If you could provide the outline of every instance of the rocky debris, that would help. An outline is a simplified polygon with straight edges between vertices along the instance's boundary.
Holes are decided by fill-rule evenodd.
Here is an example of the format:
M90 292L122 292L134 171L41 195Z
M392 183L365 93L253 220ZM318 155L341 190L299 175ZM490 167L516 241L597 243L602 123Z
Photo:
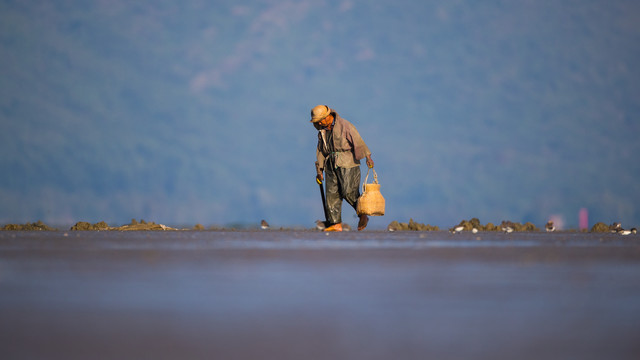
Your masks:
M508 221L503 221L500 227L501 229L506 228L512 228L514 232L515 231L520 232L524 232L528 231L530 232L535 231L539 231L539 228L534 225L533 223L529 222L527 222L524 224Z
M72 231L92 231L107 230L111 230L111 226L110 228L107 223L103 221L93 224L92 224L88 222L84 222L80 221L82 222L78 222L69 229Z
M8 224L2 227L1 230L6 231L57 231L57 229L51 227L45 224L42 221L38 221L34 223L18 224Z
M591 229L590 232L599 232L597 233L604 232L610 232L610 226L602 222L597 222L599 223L594 224Z
M478 218L473 218L469 220L463 220L457 225L449 229L450 232L455 233L459 233L465 231L476 233L479 231L522 231L540 231L535 225L530 222L523 224L510 221L504 221L499 225L495 225L490 222L484 225L480 222ZM418 223L410 219L409 223L401 223L397 221L393 221L388 225L387 230L392 231L405 231L409 230L420 231L440 231L437 226L426 225Z
M78 222L69 229L73 231L155 231L178 230L192 230L196 231L213 230L235 231L245 229L240 225L231 227L211 226L207 228L201 224L197 224L190 229L186 228L177 229L161 224L132 219L130 224L126 224L118 227L112 227L103 221L92 223L82 221ZM453 233L487 231L520 232L531 232L540 231L535 225L529 222L522 224L509 221L502 221L498 226L490 222L483 225L477 217L469 220L463 220L448 230ZM439 227L416 222L411 218L408 223L402 223L398 221L392 221L387 227L387 231L440 231ZM19 224L8 224L0 227L0 231L58 231L58 229L48 226L41 221L33 223ZM598 221L588 232L598 233L637 234L637 229L633 228L626 230L617 221L609 225ZM323 221L317 220L315 229L322 230L326 227ZM349 231L350 227L346 223L342 225L344 231ZM547 223L545 230L550 232L549 228L551 224ZM290 230L292 229L280 227L279 230Z
M608 225L602 222L597 222L599 223L594 224L590 230L590 232L595 233L615 233L624 235L635 234L637 233L636 228L632 228L628 230L623 229L620 223L615 222L610 225Z
M393 221L388 225L387 230L390 231L439 231L438 226L434 226L427 224L427 225L415 222L412 217L408 223L401 223L397 221Z
M463 220L457 225L451 228L450 231L453 232L469 231L474 233L480 231L502 231L509 232L516 231L520 232L529 231L540 231L535 225L530 222L523 224L510 221L502 221L500 225L495 225L490 222L484 225L480 222L478 218L473 218L469 220Z
M161 224L157 224L154 222L147 222L144 220L137 221L136 219L132 219L131 223L127 224L117 227L111 227L103 221L93 224L86 222L78 222L69 230L74 231L97 231L104 230L127 231L147 231L170 230L178 230Z
M479 231L494 231L495 226L492 223L486 224L490 227L486 228L481 224L478 218L473 218L470 220L463 220L457 225L450 229L450 231L455 232L467 231L471 231L475 228Z
M503 231L508 233L513 232L531 232L540 231L535 225L530 222L523 224L505 220L500 223L500 225L496 225L489 223L483 226L477 218L474 218L470 220L463 220L457 225L448 230L454 233L464 231L469 231L473 232L482 231ZM601 222L597 222L591 229L590 232L606 232L619 233L622 231L619 223L614 223L610 225ZM545 231L552 232L556 230L553 222L550 222L545 225Z
M149 223L144 220L140 220L138 223L134 218L131 223L113 229L113 230L124 231L144 231L173 230L177 230L177 229L166 226L162 224L157 224L154 222L149 222Z

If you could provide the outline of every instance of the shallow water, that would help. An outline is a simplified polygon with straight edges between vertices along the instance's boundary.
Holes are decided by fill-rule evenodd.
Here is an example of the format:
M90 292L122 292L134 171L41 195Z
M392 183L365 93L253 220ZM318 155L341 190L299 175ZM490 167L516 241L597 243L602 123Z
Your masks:
M503 233L451 234L444 232L355 232L332 234L310 231L102 232L0 232L0 346L8 358L142 358L165 359L179 358L378 359L398 358L563 359L638 359L640 354L640 237L609 234L562 233Z

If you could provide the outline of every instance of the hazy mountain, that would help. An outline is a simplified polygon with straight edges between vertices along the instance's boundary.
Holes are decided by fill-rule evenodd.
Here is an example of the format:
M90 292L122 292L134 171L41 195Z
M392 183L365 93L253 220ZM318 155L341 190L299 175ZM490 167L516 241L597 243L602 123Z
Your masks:
M446 227L475 216L482 221L533 221L540 226L553 213L565 217L568 225L576 227L578 209L589 208L592 220L640 226L640 147L636 138L640 129L640 29L637 25L640 7L635 1L271 1L88 1L0 1L0 154L0 222L42 221L65 225L79 220L124 223L135 217L170 224L256 223L263 217L274 226L310 225L323 215L313 168L316 132L308 122L311 107L326 103L356 125L371 149L387 204L387 216L371 220L374 227L409 218ZM352 213L345 203L344 219L353 223Z

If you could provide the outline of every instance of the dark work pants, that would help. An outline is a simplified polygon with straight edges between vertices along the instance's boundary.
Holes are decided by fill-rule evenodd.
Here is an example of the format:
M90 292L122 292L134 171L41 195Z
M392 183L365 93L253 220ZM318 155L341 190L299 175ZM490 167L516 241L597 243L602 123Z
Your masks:
M359 166L347 169L338 167L328 166L325 169L326 199L329 225L337 224L342 222L341 217L342 200L346 200L355 210L358 199L360 195L360 184L361 174Z

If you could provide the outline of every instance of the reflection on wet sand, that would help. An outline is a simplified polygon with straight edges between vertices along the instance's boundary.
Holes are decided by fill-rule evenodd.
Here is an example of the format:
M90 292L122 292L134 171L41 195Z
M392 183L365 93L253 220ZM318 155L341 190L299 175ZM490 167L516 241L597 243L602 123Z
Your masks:
M622 237L612 233L559 233L445 232L379 231L330 233L303 231L153 231L0 232L0 335L4 357L13 358L83 359L98 358L208 359L213 358L336 359L380 359L469 358L482 359L599 358L636 359L640 353L636 334L640 333L640 240L636 234Z

